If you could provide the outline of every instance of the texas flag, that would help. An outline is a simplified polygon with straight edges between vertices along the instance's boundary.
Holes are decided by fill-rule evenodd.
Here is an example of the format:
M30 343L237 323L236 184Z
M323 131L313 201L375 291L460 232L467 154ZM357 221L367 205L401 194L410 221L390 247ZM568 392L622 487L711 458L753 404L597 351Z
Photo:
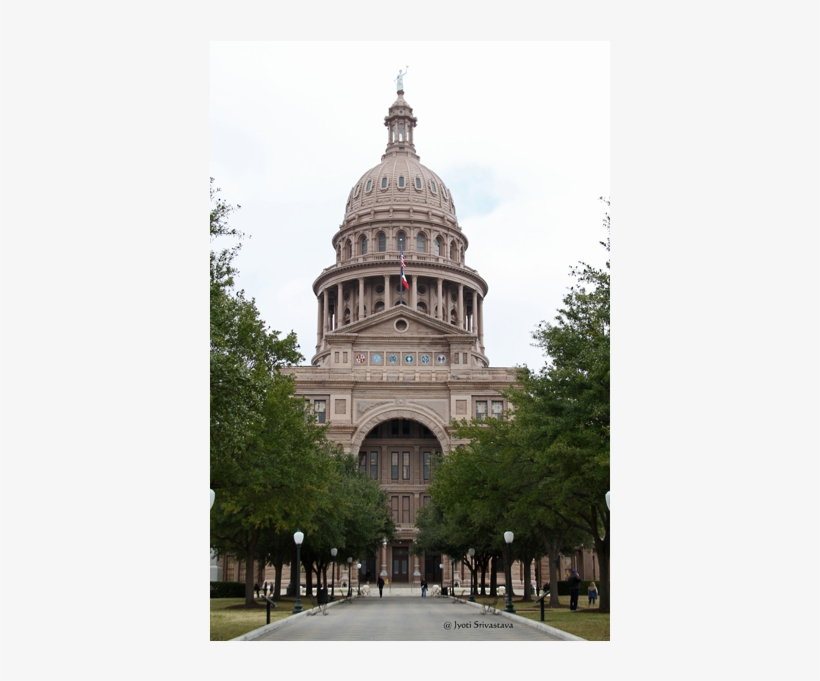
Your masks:
M411 289L404 273L405 263L403 252L404 251L400 251L401 273L401 282L405 289Z

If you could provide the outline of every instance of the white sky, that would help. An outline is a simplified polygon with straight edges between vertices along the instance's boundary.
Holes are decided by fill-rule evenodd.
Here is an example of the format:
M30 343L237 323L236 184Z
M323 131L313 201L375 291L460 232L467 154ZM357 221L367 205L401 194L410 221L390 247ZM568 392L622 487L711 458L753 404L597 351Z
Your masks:
M395 75L410 65L404 80L405 97L419 120L414 139L422 163L437 173L451 190L462 229L470 241L465 260L489 283L484 322L486 351L493 366L543 366L542 351L531 346L531 332L540 320L553 318L570 283L569 266L583 260L603 265L607 255L598 242L606 238L601 222L606 208L597 198L609 195L609 44L605 42L346 43L222 42L211 44L211 172L226 201L243 206L230 222L253 238L245 242L239 260L239 285L255 298L263 318L277 331L295 330L307 361L315 351L316 307L311 285L322 269L336 262L330 241L342 221L349 190L364 172L379 163L387 142L383 119L396 96Z

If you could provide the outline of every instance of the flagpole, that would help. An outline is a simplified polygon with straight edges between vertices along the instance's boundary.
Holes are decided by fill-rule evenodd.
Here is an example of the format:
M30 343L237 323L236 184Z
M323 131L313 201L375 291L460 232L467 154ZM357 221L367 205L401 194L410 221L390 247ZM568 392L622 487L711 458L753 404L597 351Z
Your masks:
M403 283L401 279L401 274L400 276L399 288L400 290L400 306L404 305L403 304L403 292L404 288ZM403 261L403 248L400 252L400 271L403 275L403 269L401 268L401 264Z

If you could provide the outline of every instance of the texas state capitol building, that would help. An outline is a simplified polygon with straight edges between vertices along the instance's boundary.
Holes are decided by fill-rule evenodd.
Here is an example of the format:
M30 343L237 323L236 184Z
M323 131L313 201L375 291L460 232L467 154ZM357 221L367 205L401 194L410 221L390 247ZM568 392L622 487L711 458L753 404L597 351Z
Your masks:
M458 221L453 197L441 177L421 163L414 144L417 120L400 84L396 98L384 120L388 143L379 163L362 175L349 190L342 223L331 239L336 261L322 271L312 285L316 300L316 351L309 367L294 368L298 390L321 421L329 424L328 436L358 458L360 468L377 480L388 495L398 531L396 541L383 547L377 556L362 557L362 579L375 581L381 573L392 584L418 584L424 574L430 583L441 581L440 563L445 563L445 584L450 582L448 559L438 554L421 558L410 555L418 510L427 502L435 453L446 454L458 443L452 439L450 425L452 419L499 416L507 407L500 392L514 380L514 370L490 367L484 344L483 301L488 292L487 282L465 262L469 241ZM403 251L408 290L401 283L400 258Z
M417 120L399 82L397 97L384 120L388 142L380 163L365 172L349 190L343 221L331 239L336 261L322 271L312 285L316 300L316 350L310 366L285 369L296 376L297 390L321 422L328 424L328 437L358 458L360 469L375 478L388 494L398 537L373 556L352 556L362 563L361 576L353 575L353 585L377 580L380 574L393 585L418 585L423 575L429 583L451 584L451 566L446 555L410 556L418 510L431 500L428 491L436 452L446 454L460 442L451 437L451 420L499 417L508 407L501 393L515 378L515 369L491 367L485 351L483 303L489 284L465 262L469 241L458 221L453 197L440 177L421 163L414 143ZM592 579L598 576L589 551L578 552L576 559L564 558L567 573L571 564ZM225 563L225 578L243 579L244 569ZM455 578L462 584L469 584L469 569L458 563ZM349 579L345 556L343 568L336 571L336 587ZM401 285L400 260L403 251L408 290ZM513 581L520 585L524 575L518 562L513 569ZM274 581L274 568L267 568L259 580ZM498 561L499 583L503 583L503 561ZM289 567L284 567L283 586L289 578Z

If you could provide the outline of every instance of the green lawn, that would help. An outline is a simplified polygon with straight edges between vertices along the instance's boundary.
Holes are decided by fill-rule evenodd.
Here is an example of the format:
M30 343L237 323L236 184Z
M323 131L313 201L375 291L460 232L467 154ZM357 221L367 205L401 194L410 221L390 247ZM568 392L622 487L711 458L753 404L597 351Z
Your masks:
M244 605L244 598L212 598L210 602L211 617L210 636L210 641L223 641L230 640L267 624L265 601L260 600L258 609L249 610L242 608L234 608L233 606ZM271 608L271 622L283 619L291 614L294 606L294 598L277 601L278 608ZM311 602L307 599L307 609Z
M610 641L610 614L599 612L598 606L589 606L587 596L583 593L579 599L578 612L571 612L569 608L570 596L559 596L560 606L555 608L545 607L544 623L561 630L591 641ZM540 622L540 604L520 602L519 597L513 597L513 606L517 615ZM501 596L494 607L499 610L504 610L507 602ZM489 597L477 597L477 602L486 603L492 603L494 599Z

